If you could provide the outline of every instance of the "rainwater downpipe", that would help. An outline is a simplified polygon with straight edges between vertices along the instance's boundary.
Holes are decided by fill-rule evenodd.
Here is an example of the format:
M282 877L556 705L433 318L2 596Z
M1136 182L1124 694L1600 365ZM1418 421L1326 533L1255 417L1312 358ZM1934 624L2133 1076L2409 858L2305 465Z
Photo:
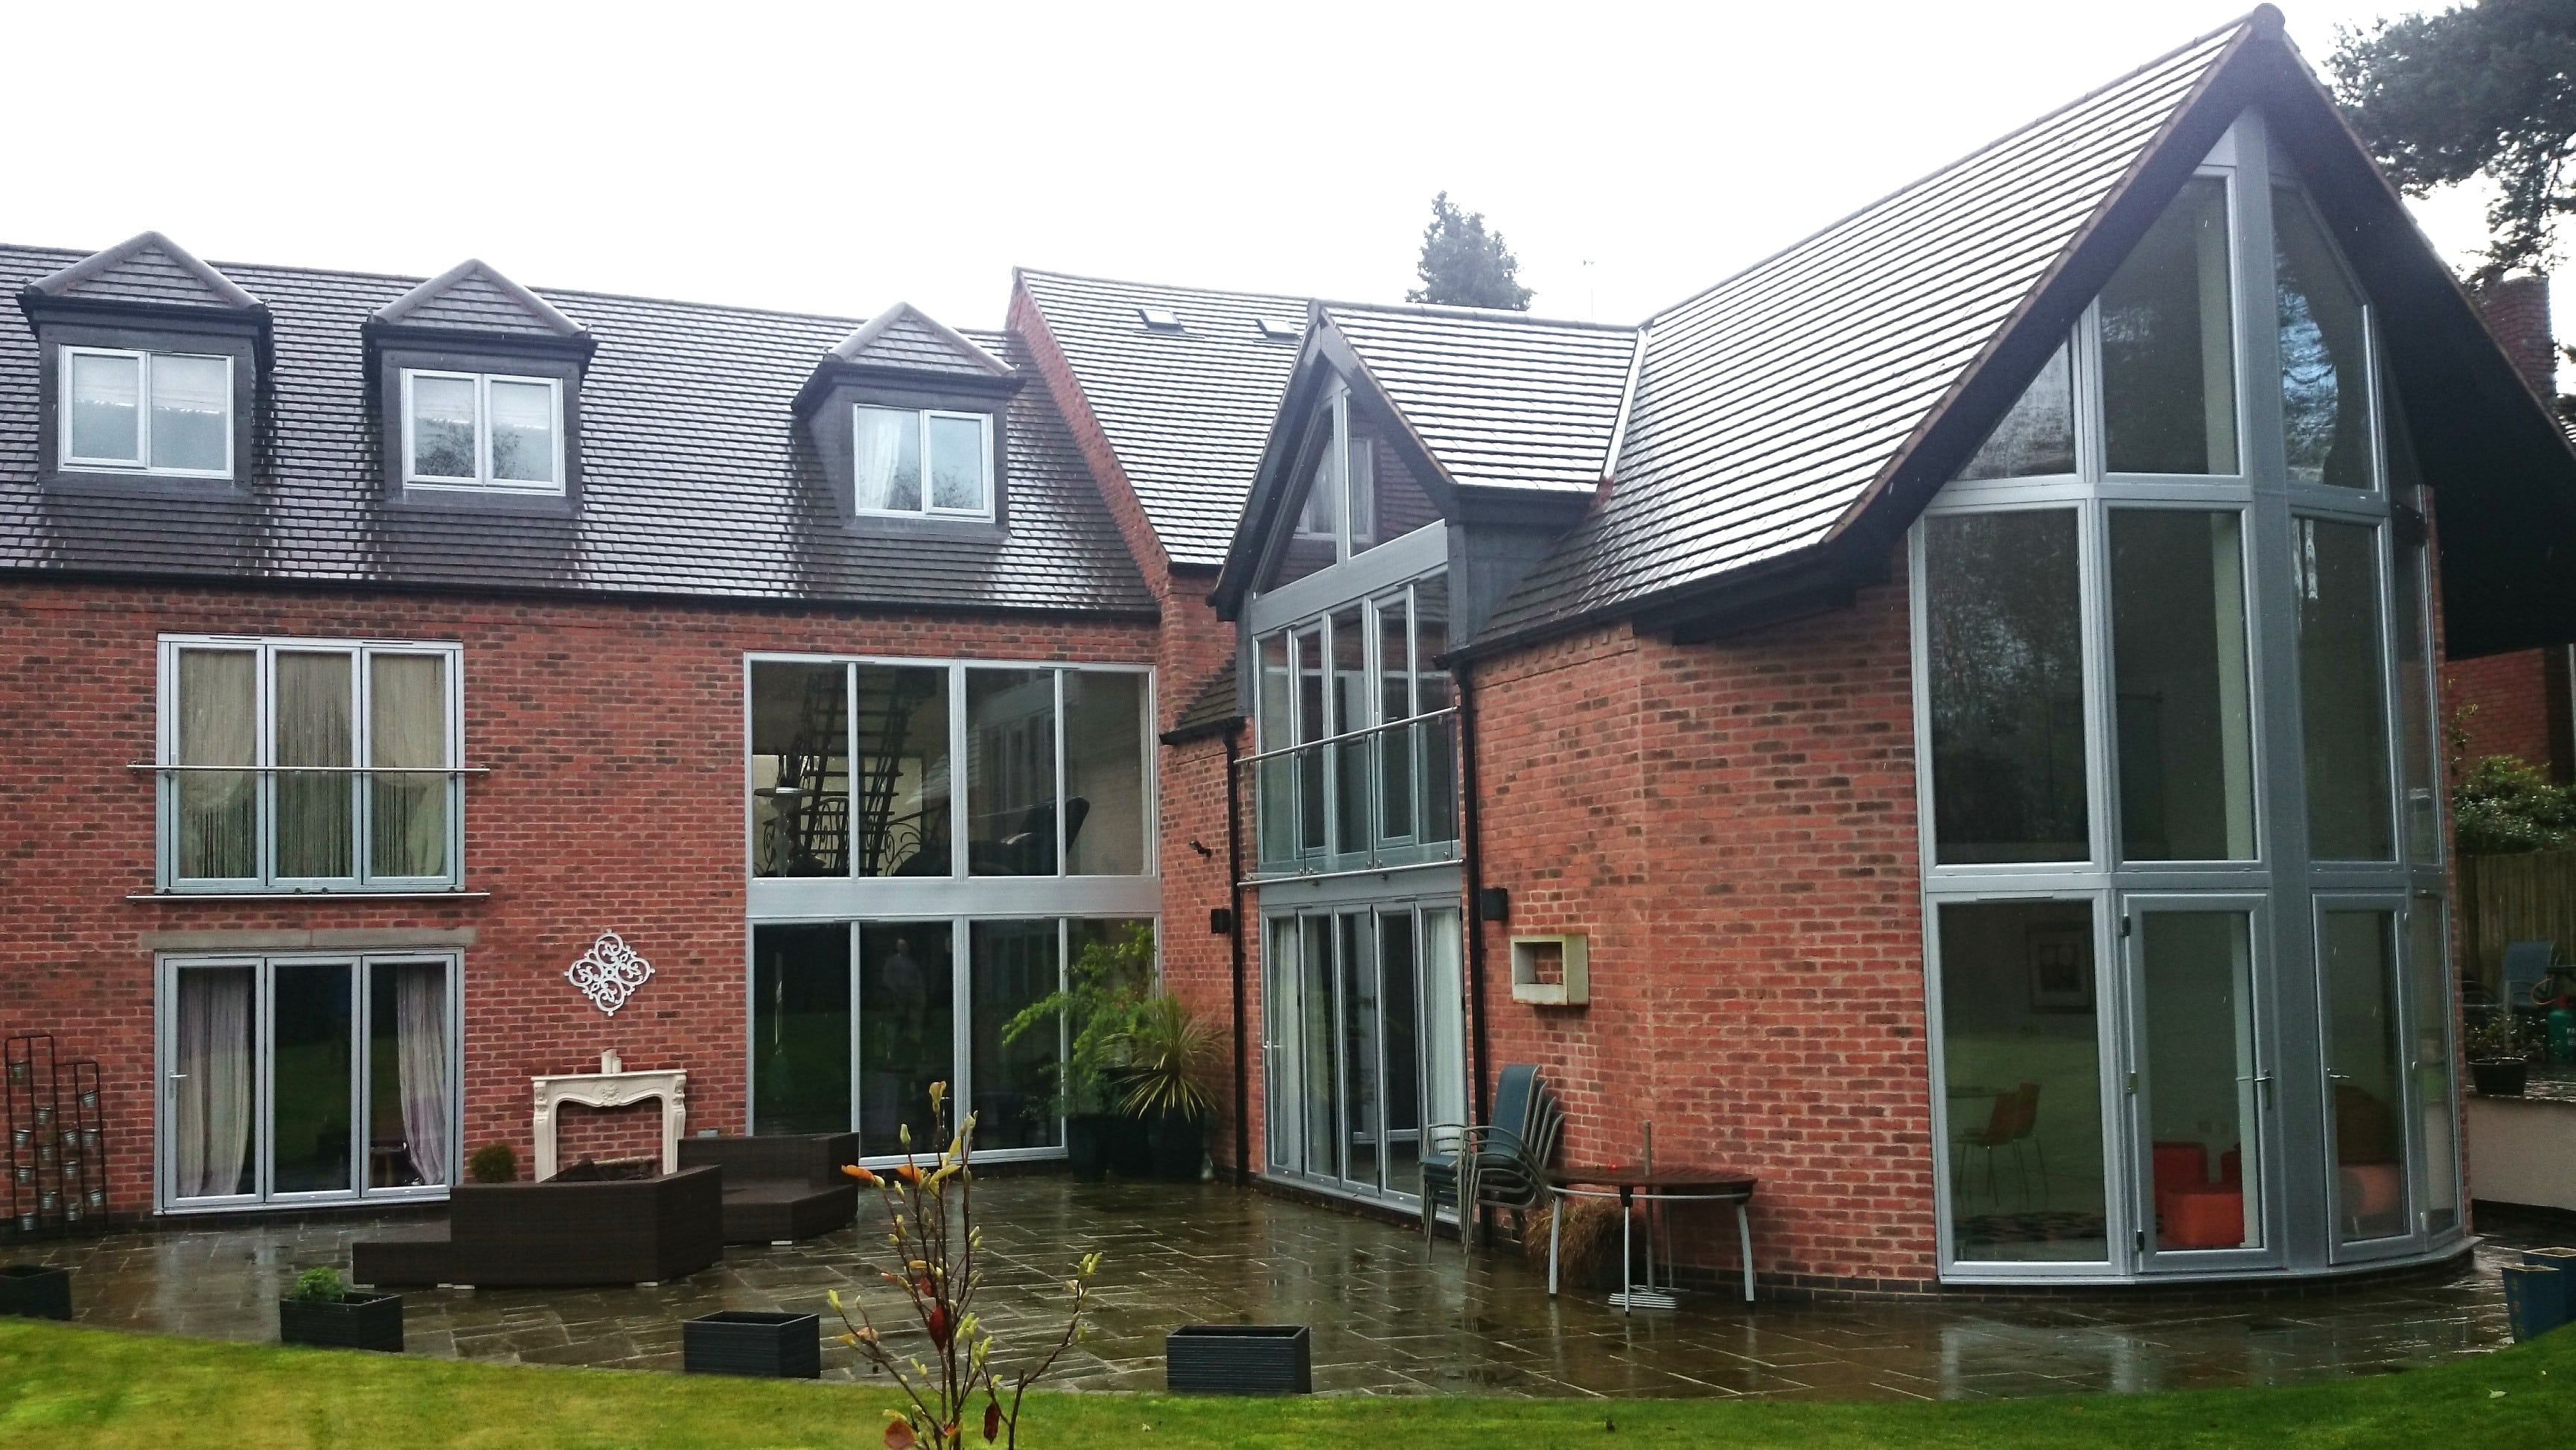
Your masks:
M1235 1186L1249 1186L1248 1070L1247 1066L1245 921L1242 907L1241 828L1241 790L1237 775L1242 721L1239 717L1228 724L1223 735L1226 765L1224 776L1227 810L1227 878L1233 1015Z
M1458 702L1461 814L1465 892L1462 915L1466 932L1471 1053L1472 1123L1490 1122L1487 1076L1488 1041L1485 982L1485 944L1478 912L1483 885L1474 693L1470 672L1464 661L1442 662L1453 671ZM1491 1214L1480 1206L1476 1216L1483 1239L1491 1243ZM1459 1227L1462 1243L1469 1232L1462 1200Z

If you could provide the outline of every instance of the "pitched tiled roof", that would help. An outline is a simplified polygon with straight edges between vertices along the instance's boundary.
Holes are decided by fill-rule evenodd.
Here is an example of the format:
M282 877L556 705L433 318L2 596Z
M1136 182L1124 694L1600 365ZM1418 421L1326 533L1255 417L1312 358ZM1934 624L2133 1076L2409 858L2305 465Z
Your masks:
M376 321L391 325L501 333L542 337L571 337L581 334L580 326L538 297L479 260L471 259L421 284L373 314Z
M1205 680L1176 718L1173 727L1163 735L1164 742L1175 744L1222 731L1229 724L1243 717L1239 693L1236 658L1230 654L1224 664Z
M1011 368L968 338L905 303L899 303L863 325L831 350L843 362L969 376L1007 375Z
M0 316L0 570L89 570L139 574L507 590L567 590L908 606L1152 612L1153 602L1066 427L1041 387L1022 387L1008 407L1008 529L924 526L869 532L843 523L790 405L822 357L859 325L853 320L550 289L544 303L582 325L596 344L581 396L581 498L574 518L471 512L388 502L364 376L363 325L419 279L226 264L224 272L268 304L274 349L265 455L241 491L39 486L36 346L24 319ZM81 260L77 252L0 246L0 295ZM976 333L975 344L1020 366L1019 342L1001 333Z
M1528 577L1491 624L1490 639L1634 606L1824 542L1870 496L1914 436L2118 190L2230 48L2279 21L2262 14L2196 42L1902 190L1650 320L1641 379L1610 497Z
M1023 269L1018 275L1063 353L1164 549L1178 566L1221 566L1299 348L1296 338L1267 338L1260 324L1264 319L1296 325L1307 315L1308 299L1107 281ZM1177 330L1147 329L1139 311L1146 308L1169 310L1181 323Z
M249 309L258 306L258 300L158 232L148 231L27 283L28 289L42 296L72 300Z
M1640 336L1632 327L1536 319L1516 313L1415 306L1375 307L1326 302L1319 309L1454 483L1590 493L1601 483Z

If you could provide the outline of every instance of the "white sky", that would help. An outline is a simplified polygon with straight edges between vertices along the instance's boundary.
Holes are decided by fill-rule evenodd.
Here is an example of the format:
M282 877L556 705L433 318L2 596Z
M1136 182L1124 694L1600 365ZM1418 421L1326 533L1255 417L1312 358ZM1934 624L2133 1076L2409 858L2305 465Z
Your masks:
M1542 313L1634 321L2251 7L2251 0L1623 3L1116 4L842 3L291 5L238 0L220 5L22 6L1 25L0 116L19 139L0 198L0 239L89 249L156 227L203 257L428 275L478 255L521 282L864 316L903 298L956 325L998 325L1012 265L1373 301L1402 297L1432 192L1444 188L1507 235ZM2342 25L2408 7L2405 0L2290 0L2291 34L2320 63ZM2456 260L2484 240L2478 201L2453 195L2418 209L2430 234Z

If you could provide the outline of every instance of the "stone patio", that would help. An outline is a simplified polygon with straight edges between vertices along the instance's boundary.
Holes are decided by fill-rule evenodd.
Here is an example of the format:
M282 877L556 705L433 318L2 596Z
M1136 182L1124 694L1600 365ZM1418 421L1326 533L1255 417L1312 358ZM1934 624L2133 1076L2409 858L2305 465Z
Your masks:
M1542 1274L1508 1251L1466 1259L1453 1241L1427 1252L1419 1235L1392 1225L1217 1185L1076 1185L1061 1176L985 1179L976 1191L991 1264L982 1310L1008 1352L1053 1338L1064 1271L1079 1252L1103 1253L1093 1332L1057 1383L1092 1390L1161 1390L1163 1334L1189 1322L1287 1322L1313 1325L1317 1390L1361 1394L1486 1393L1545 1396L1985 1397L2271 1383L2400 1370L2498 1346L2506 1335L2496 1266L2528 1237L2493 1225L2474 1267L2442 1281L2383 1284L2327 1295L2218 1302L2170 1298L1745 1305L1727 1294L1691 1294L1680 1310L1622 1316L1590 1292L1549 1299ZM592 1291L409 1291L406 1303L411 1352L491 1361L677 1370L681 1319L725 1308L827 1311L826 1290L888 1295L873 1275L883 1232L863 1217L861 1227L790 1247L731 1248L719 1266L666 1286ZM391 1222L363 1216L183 1228L29 1246L15 1257L76 1264L76 1311L86 1324L253 1341L275 1339L275 1301L302 1267L348 1264L348 1245ZM825 1346L826 1378L865 1373L849 1350Z

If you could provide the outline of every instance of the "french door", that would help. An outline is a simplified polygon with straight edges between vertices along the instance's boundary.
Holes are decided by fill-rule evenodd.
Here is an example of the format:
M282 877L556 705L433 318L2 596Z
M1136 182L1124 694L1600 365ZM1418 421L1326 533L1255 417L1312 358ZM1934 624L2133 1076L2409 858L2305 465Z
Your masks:
M163 1208L177 1211L443 1194L452 1181L459 1150L457 959L451 956L165 958L159 990L158 1197Z
M2255 1267L2279 1262L2271 1188L2275 1173L2276 1085L2268 1048L2267 1002L2258 1011L2257 954L2269 931L2263 896L2135 896L2124 903L2127 1039L2120 1092L2131 1149L2133 1246L2145 1270Z
M1458 915L1455 907L1399 903L1271 916L1266 933L1263 1042L1267 1156L1269 1170L1356 1195L1408 1197L1418 1192L1418 1163L1426 1123L1459 1122L1464 1102Z

